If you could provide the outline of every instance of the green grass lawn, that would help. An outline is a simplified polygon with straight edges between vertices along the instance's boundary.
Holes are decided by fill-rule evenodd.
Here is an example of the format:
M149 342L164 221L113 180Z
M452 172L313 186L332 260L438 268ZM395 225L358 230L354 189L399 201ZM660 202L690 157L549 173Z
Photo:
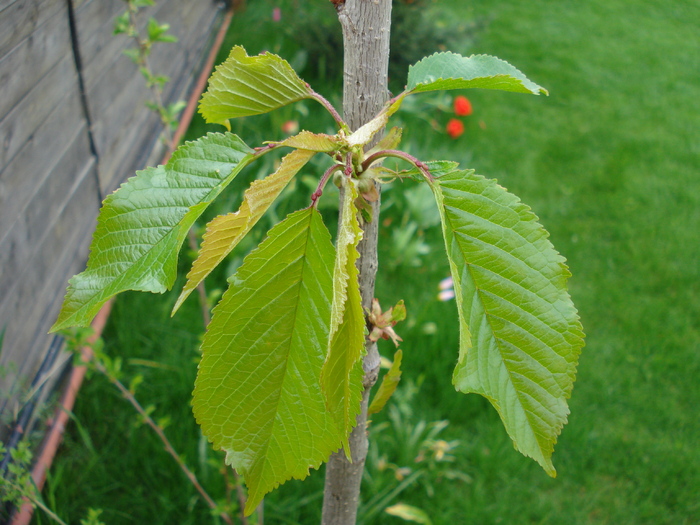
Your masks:
M500 56L550 91L549 98L482 91L466 92L475 107L464 135L455 141L410 118L404 141L423 159L449 156L500 182L534 209L572 270L570 289L588 336L570 405L571 414L554 452L558 478L550 479L535 463L514 451L495 411L481 397L456 394L449 380L458 351L455 304L436 301L437 284L448 272L437 228L421 228L419 240L430 248L418 267L399 259L398 241L387 227L383 229L377 295L385 306L405 298L410 319L396 330L404 337L404 379L423 384L414 401L414 421L450 420L441 437L460 440L454 465L471 479L436 482L432 498L417 484L395 499L421 506L437 524L691 524L700 522L700 294L700 74L698 63L700 5L689 0L595 0L576 2L454 0L435 3L443 19L472 21L477 29L467 39L454 42L454 49ZM106 523L211 523L207 510L147 428L132 424L136 414L98 377L84 387L75 412L81 427L72 427L50 477L44 498L71 523L77 523L87 507L103 508ZM147 379L138 391L144 403L156 405L156 415L169 414L174 423L165 431L216 498L224 494L216 455L208 451L191 416L189 405L201 326L194 298L171 323L168 313L177 293L158 297L126 294L118 300L105 335L108 352L123 356L126 377L139 373ZM315 473L308 482L290 482L267 499L266 523L318 523L323 473ZM263 49L265 35L274 33L266 19L275 2L252 4L233 26L229 40ZM289 114L257 122L276 131L280 122L298 115L291 109ZM403 202L396 184L385 193L385 203ZM397 204L385 214L396 224L405 218ZM270 43L294 53L301 64L305 58L282 40ZM434 119L442 126L450 115L435 109ZM373 523L401 523L400 519L381 515ZM146 366L133 358L158 362L160 367ZM252 120L241 125L241 134L255 126Z

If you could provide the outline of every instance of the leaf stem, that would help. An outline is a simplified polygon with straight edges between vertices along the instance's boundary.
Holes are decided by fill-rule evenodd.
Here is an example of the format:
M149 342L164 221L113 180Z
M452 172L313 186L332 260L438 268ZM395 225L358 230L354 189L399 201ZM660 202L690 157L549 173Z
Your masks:
M328 168L321 178L318 185L316 191L311 195L312 206L316 206L318 200L322 194L323 190L331 175L344 167L340 164L335 164Z
M255 154L254 152L255 160L261 157L268 153L274 149L280 147L280 143L268 143L263 146L254 148Z
M379 159L387 157L393 157L405 160L414 165L426 178L429 182L433 182L434 178L430 172L427 165L415 157L405 152L398 150L381 150L370 155L362 162L362 170L365 171L370 167L372 163Z
M412 90L405 89L407 90L405 90L389 100L385 105L385 108L381 111L386 111L394 104L399 100L406 97L408 95L412 93Z
M349 132L349 128L346 123L345 123L336 109L327 99L312 89L307 82L306 86L310 91L313 98L317 100L320 104L324 106L331 115L336 122L344 131Z
M354 170L353 168L352 157L352 153L347 153L345 160L345 164L344 175L349 178L352 176Z

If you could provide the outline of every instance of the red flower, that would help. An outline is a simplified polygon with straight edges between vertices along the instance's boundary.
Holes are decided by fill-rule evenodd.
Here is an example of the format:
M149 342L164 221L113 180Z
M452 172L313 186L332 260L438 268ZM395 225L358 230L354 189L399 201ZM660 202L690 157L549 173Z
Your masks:
M296 134L299 130L299 125L298 121L294 120L290 120L282 123L281 130L286 134L291 135Z
M454 111L457 116L467 116L472 114L472 106L470 101L465 97L460 95L454 98Z
M446 131L454 140L460 136L464 133L464 124L460 120L452 118L454 119L450 119L446 127Z

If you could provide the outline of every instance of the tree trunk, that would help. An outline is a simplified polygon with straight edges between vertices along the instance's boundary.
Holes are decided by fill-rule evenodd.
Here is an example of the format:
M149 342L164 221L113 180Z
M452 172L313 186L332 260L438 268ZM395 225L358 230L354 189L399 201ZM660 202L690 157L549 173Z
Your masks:
M373 118L380 110L388 99L388 90L387 86L391 13L391 0L332 0L336 6L344 37L344 98L343 102L344 120L354 131ZM361 412L349 439L353 463L348 462L342 450L331 456L326 467L322 525L355 525L361 481L368 449L367 426L367 410L370 391L377 379L379 371L379 356L376 344L366 339L367 353L363 362L364 374ZM360 290L363 306L369 310L374 294L375 277L378 265L377 246L379 215L379 199L372 204L372 221L362 225L363 238L358 247L360 256L358 260Z

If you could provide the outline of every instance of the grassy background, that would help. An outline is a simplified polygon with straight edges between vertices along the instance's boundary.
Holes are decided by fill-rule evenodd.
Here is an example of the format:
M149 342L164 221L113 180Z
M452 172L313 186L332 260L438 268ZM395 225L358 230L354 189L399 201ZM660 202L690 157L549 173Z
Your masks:
M472 482L442 481L431 499L418 484L398 497L426 509L436 524L544 523L551 524L688 524L700 522L700 421L696 414L700 401L700 241L700 130L700 70L696 56L700 5L689 0L590 0L586 2L527 0L434 2L431 13L450 38L449 49L497 55L513 64L552 93L548 98L482 91L467 92L474 106L465 135L454 141L429 126L442 127L450 116L427 96L406 118L406 145L421 158L451 158L497 180L534 208L575 275L569 284L587 334L568 421L553 455L560 477L550 480L535 463L514 451L496 414L481 397L457 395L449 383L457 347L455 304L436 301L437 282L448 274L438 233L425 209L415 238L431 249L416 266L401 258L402 241L384 227L377 296L387 305L404 297L410 320L398 331L404 338L405 379L423 382L414 403L414 421L450 420L443 437L461 440L454 466L469 475ZM76 411L77 421L51 474L45 496L61 516L76 524L88 506L103 508L106 523L210 523L209 514L147 429L133 425L134 413L104 381L98 378L84 386ZM166 431L213 494L223 496L214 453L208 452L191 417L189 406L200 330L196 301L190 300L173 324L167 315L176 293L160 297L126 294L118 300L105 337L109 353L123 355L125 375L144 374L139 396L176 422ZM228 41L244 43L252 54L265 48L281 52L301 66L318 65L310 74L326 81L315 89L328 96L338 81L328 79L330 64L306 53L269 20L274 1L255 3L234 22ZM306 483L290 482L267 499L267 523L318 523L322 477L318 472ZM250 144L261 141L260 127L279 133L279 123L291 118L322 132L331 122L291 107L284 114L241 122L239 131ZM399 187L385 192L386 217L393 225L407 222ZM463 37L450 32L450 20L467 23ZM398 519L383 515L377 523L400 523ZM302 182L290 193L309 194ZM157 368L129 358L158 362Z

